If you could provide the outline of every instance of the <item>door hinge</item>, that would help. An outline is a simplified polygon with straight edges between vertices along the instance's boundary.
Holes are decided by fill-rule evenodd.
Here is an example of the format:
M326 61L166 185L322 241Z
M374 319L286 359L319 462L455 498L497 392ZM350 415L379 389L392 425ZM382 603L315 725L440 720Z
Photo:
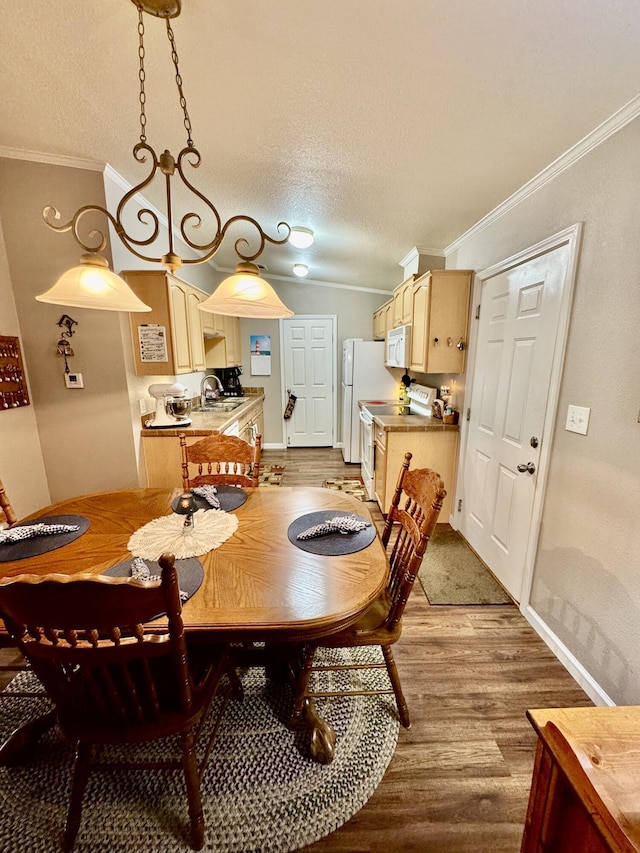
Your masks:
M459 499L458 502L458 506L457 511L460 512L462 511L462 499Z
M467 423L469 420L470 422L470 417L471 411L469 406L467 409L466 418Z
M287 436L287 446L290 446L290 436Z
M480 315L480 304L478 304L476 310L475 319L479 319Z

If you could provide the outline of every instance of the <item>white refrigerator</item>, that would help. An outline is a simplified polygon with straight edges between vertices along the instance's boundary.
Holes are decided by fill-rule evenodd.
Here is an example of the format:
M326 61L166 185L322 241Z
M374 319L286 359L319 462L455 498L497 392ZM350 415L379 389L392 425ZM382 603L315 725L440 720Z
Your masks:
M360 463L359 435L360 425L358 400L394 400L398 398L399 379L395 378L390 370L384 366L385 356L385 341L365 341L361 339L344 339L343 344L342 383L342 452L345 463Z

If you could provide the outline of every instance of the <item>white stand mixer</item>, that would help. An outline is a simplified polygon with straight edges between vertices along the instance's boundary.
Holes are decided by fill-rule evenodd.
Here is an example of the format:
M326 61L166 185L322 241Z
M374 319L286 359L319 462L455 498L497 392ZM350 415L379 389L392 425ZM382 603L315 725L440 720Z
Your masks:
M192 402L188 396L188 388L178 383L157 383L149 386L148 393L156 399L156 410L152 420L146 424L146 428L166 428L191 425L190 415Z

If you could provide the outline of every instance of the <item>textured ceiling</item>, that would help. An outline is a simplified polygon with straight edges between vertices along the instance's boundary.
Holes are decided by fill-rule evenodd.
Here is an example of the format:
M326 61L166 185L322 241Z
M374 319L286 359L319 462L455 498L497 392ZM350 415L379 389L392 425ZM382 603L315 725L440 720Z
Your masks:
M195 144L203 162L189 177L217 206L223 219L242 212L253 216L271 233L280 219L311 228L317 235L313 248L268 247L260 259L273 274L290 276L294 261L309 263L309 279L388 289L403 280L399 262L414 246L441 250L636 95L640 88L640 5L634 0L278 0L183 0L182 12L173 24ZM147 173L130 154L139 134L137 13L130 0L3 0L0 39L0 147L106 162L134 185ZM147 140L156 150L177 153L186 142L163 21L146 16ZM215 258L223 268L235 265L227 246ZM160 207L163 195L148 191L148 198Z

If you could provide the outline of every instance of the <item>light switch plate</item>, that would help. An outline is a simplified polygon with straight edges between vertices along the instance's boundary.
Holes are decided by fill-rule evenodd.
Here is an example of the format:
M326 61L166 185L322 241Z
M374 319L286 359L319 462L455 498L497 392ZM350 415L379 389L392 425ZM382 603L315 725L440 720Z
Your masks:
M590 408L571 405L569 404L565 429L576 433L586 435L590 416Z
M67 388L84 388L83 379L82 374L78 373L69 373L65 375L65 383Z

